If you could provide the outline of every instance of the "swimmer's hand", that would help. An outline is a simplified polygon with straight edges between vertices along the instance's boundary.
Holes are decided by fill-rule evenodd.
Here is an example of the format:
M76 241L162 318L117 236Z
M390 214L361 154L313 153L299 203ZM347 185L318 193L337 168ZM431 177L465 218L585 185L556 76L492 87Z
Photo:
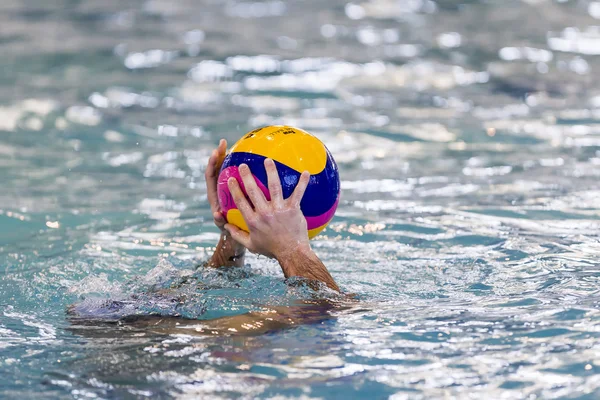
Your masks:
M207 188L207 195L213 216L215 225L224 233L226 232L224 228L226 221L221 211L218 196L218 178L220 169L226 155L227 141L221 138L218 148L213 151L209 159L205 173L206 184Z
M209 159L205 173L208 201L210 205L214 222L221 232L221 237L215 252L206 265L211 267L230 266L242 266L244 261L245 247L238 242L233 240L225 228L226 221L221 211L219 202L217 189L219 172L226 155L227 144L226 140L221 139L218 148L213 151Z
M225 228L233 238L254 253L261 254L278 260L286 278L298 276L323 283L339 292L339 288L323 264L312 250L309 241L306 220L300 208L300 204L309 182L310 175L307 171L303 172L293 193L288 199L284 199L282 188L275 164L272 159L265 159L265 166L268 178L268 184L271 200L267 200L262 192L258 187L247 165L243 164L239 166L239 171L252 206L244 195L237 180L233 178L228 179L228 186L235 202L249 228L249 233L241 230L234 225L226 224Z

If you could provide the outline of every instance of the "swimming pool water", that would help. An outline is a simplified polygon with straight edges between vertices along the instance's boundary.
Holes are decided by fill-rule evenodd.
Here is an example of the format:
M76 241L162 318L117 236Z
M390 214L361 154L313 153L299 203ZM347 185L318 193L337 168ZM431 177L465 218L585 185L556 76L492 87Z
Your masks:
M70 399L213 398L351 398L594 399L600 397L600 182L600 57L600 3L593 1L459 1L455 0L283 1L52 0L48 2L5 0L0 5L0 298L0 398ZM283 123L301 127L322 137L340 166L342 198L335 221L313 244L343 290L357 294L361 302L314 324L254 337L200 337L133 332L114 324L71 324L65 310L71 304L115 318L130 313L157 313L203 319L239 314L267 305L285 305L310 295L298 287L288 288L276 263L251 255L245 268L233 271L195 271L218 240L204 192L203 167L221 136L232 142L257 126ZM166 296L146 295L147 291L178 286Z

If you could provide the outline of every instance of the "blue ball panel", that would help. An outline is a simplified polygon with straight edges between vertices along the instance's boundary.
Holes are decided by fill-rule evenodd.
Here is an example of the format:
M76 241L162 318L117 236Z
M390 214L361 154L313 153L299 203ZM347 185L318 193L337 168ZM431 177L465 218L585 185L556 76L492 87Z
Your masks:
M311 175L309 185L301 203L301 208L305 216L311 217L321 215L330 210L337 199L340 191L340 186L339 175L337 166L328 150L327 152L327 162L323 171L318 174ZM248 165L253 175L261 181L264 185L268 187L268 181L264 161L266 157L250 153L240 152L235 152L229 154L224 160L221 170L231 166L238 166L244 163ZM299 180L301 173L279 162L275 161L282 186L283 194L284 198L288 198L293 192Z

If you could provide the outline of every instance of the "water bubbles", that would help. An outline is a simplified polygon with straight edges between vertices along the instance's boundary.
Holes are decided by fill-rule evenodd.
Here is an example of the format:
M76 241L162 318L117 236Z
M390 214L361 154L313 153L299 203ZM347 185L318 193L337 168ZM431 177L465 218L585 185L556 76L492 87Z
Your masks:
M422 51L421 46L410 44L401 44L399 45L389 45L384 47L384 53L387 57L394 58L413 58L418 56Z
M538 63L547 63L553 60L553 54L549 50L527 47L518 48L516 47L503 47L499 52L499 57L504 60L508 61L512 61L525 59L531 62Z
M233 72L226 64L211 60L206 60L199 63L188 72L189 77L196 82L215 82L229 79L233 76Z
M365 9L360 5L352 3L348 3L345 7L345 12L348 17L349 18L353 20L358 20L364 18L366 15Z
M88 297L91 295L97 295L105 298L108 295L118 295L122 292L123 288L120 283L110 281L107 274L103 273L101 274L88 276L69 287L68 291L79 296L85 295Z
M600 31L598 27L588 27L584 32L576 28L570 27L565 29L559 34L553 33L549 33L547 41L550 48L556 51L576 53L587 55L596 55L600 54Z
M536 70L541 74L545 74L549 72L549 66L545 63L537 63L536 66Z
M133 152L126 154L120 154L115 156L111 156L108 154L104 157L109 165L113 167L121 167L119 166L134 164L142 160L144 157L143 153L139 152Z
M197 56L200 52L201 47L200 44L204 41L205 37L204 31L195 29L197 30L193 30L186 32L183 36L183 40L187 47L187 54L191 57Z
M381 37L375 33L375 31L371 28L364 28L357 31L357 37L360 42L365 45L370 46L375 46L381 44Z
M591 16L597 19L600 19L600 2L595 2L593 1L589 3L588 8L588 12L590 15Z
M7 107L0 107L0 131L13 131L17 129L22 122L24 128L37 131L43 128L44 123L41 118L45 117L59 109L59 104L55 101L47 99L37 99L34 98L21 101Z
M465 167L462 171L464 175L469 176L486 177L504 175L510 174L512 170L512 166L496 166L498 167L475 168L469 167Z
M76 124L91 126L95 126L99 125L102 119L102 115L99 111L92 107L86 106L72 106L67 109L65 113L65 118L69 121Z
M57 221L47 221L46 224L47 227L51 229L56 229L60 228L60 223Z
M100 108L108 108L110 104L108 98L99 93L95 92L90 95L88 99L95 107Z
M88 101L97 108L127 108L137 106L144 108L154 108L158 107L160 103L160 99L150 92L136 93L131 91L127 88L111 87L103 93L95 92L88 97Z
M228 57L226 60L226 64L233 69L237 71L251 72L259 74L272 73L277 72L281 70L281 62L276 57L263 55L253 56L254 57L244 56L238 56Z
M278 47L285 50L293 50L297 49L298 45L298 40L292 38L287 36L279 36L276 41L277 41Z
M588 63L585 59L578 57L576 57L569 62L569 69L574 72L580 75L584 75L588 73L590 71L590 67Z
M260 18L281 16L285 14L286 10L286 4L282 1L267 1L263 2L248 2L230 3L227 5L225 10L226 14L232 17L249 18Z
M337 29L334 25L330 24L324 24L326 25L322 25L320 31L322 35L326 38L332 38L336 35Z
M133 70L138 69L153 68L163 64L167 64L177 57L178 53L175 51L166 51L158 49L154 49L144 52L129 53L125 58L124 63L125 67Z
M437 42L440 47L447 48L457 48L461 46L462 42L462 37L459 33L455 32L449 32L441 34L437 37Z
M110 142L117 143L121 143L125 141L125 136L119 132L111 130L107 130L103 135L106 140Z
M384 43L396 43L399 39L399 32L394 29L390 29L378 30L371 26L366 26L368 27L360 28L356 33L357 38L360 43L369 46L378 46Z
M192 45L200 43L205 40L205 35L204 31L196 29L197 30L192 30L185 33L183 37L183 39L184 43L188 45Z

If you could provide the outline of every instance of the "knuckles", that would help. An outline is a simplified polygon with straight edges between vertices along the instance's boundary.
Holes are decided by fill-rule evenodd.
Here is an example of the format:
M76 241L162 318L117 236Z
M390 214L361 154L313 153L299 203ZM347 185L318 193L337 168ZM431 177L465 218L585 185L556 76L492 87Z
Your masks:
M264 221L270 224L271 223L275 220L275 217L273 213L263 213L261 216Z
M246 219L246 223L248 227L248 228L252 229L257 227L258 221L254 218L248 218Z
M249 217L246 221L249 228L257 228L261 225L265 224L268 225L272 225L277 218L277 217L271 210L267 209L256 209L254 215Z

